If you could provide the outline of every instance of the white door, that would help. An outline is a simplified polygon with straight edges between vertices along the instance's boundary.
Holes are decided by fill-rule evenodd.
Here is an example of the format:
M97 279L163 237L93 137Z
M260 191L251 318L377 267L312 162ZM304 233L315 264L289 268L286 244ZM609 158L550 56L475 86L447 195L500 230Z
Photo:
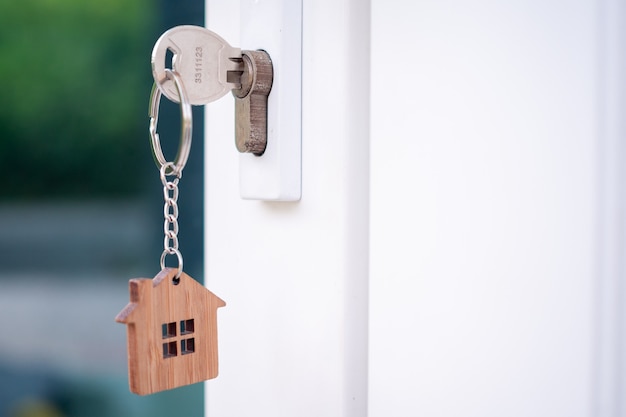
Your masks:
M220 377L207 383L206 410L210 417L245 416L377 417L400 416L623 416L626 410L620 396L623 385L623 249L624 223L622 190L624 83L624 6L617 1L510 0L500 1L303 0L302 200L294 203L247 202L239 198L237 158L233 143L233 102L225 99L207 106L206 155L206 285L228 303L219 313ZM207 0L207 26L238 46L239 15L238 2Z

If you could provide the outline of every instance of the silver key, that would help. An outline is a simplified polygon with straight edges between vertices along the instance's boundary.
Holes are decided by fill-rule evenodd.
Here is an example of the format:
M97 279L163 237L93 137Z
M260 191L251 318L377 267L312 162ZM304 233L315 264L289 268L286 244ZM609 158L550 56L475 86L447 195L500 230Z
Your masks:
M208 29L198 26L185 25L172 28L164 33L157 41L153 49L151 59L153 76L159 89L169 99L175 102L179 102L178 93L174 82L167 78L165 73L166 65L166 54L169 49L173 53L172 69L179 74L186 89L190 104L195 105L205 105L220 98L233 89L241 88L241 74L243 70L241 49L232 47L222 38Z

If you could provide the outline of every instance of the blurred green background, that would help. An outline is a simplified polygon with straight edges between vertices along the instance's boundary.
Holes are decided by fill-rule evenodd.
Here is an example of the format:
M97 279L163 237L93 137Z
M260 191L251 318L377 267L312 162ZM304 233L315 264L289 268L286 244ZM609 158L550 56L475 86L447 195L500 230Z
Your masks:
M0 164L13 180L4 182L3 199L18 199L119 197L136 195L142 188L143 167L136 162L145 150L145 132L146 92L150 86L149 71L149 55L156 19L155 5L147 0L126 1L122 0L92 1L64 0L25 0L0 2L0 77L2 81L0 112Z
M142 398L128 393L125 326L115 323L113 318L128 302L128 278L156 276L162 245L163 206L161 185L149 146L147 109L151 85L150 54L155 41L167 28L182 24L204 25L204 1L144 0L24 0L0 2L0 165L6 177L0 190L0 319L0 417L63 417L203 415L203 388L200 384ZM202 108L194 108L194 136L192 152L180 185L180 240L187 273L202 280ZM166 155L175 155L180 125L177 106L164 100L158 124Z

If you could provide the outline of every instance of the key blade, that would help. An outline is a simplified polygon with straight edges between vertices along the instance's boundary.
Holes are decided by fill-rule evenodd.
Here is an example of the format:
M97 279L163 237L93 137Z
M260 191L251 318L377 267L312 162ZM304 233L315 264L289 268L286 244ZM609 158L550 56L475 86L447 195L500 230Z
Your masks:
M242 59L230 59L235 63L232 67L227 70L227 83L231 84L231 89L236 90L240 89L242 84L242 80L241 80L244 70L244 64Z

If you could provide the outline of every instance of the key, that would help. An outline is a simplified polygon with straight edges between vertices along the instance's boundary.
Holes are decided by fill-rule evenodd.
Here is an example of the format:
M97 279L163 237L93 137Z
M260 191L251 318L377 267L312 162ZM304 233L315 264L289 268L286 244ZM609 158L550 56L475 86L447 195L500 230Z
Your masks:
M172 69L179 74L185 87L191 105L205 105L220 98L232 90L241 88L241 75L243 71L242 53L240 49L232 47L221 36L203 27L186 25L175 27L165 32L157 41L153 49L151 59L153 76L161 92L169 99L175 102L179 102L178 93L174 82L165 76L167 50L173 54L172 63Z

